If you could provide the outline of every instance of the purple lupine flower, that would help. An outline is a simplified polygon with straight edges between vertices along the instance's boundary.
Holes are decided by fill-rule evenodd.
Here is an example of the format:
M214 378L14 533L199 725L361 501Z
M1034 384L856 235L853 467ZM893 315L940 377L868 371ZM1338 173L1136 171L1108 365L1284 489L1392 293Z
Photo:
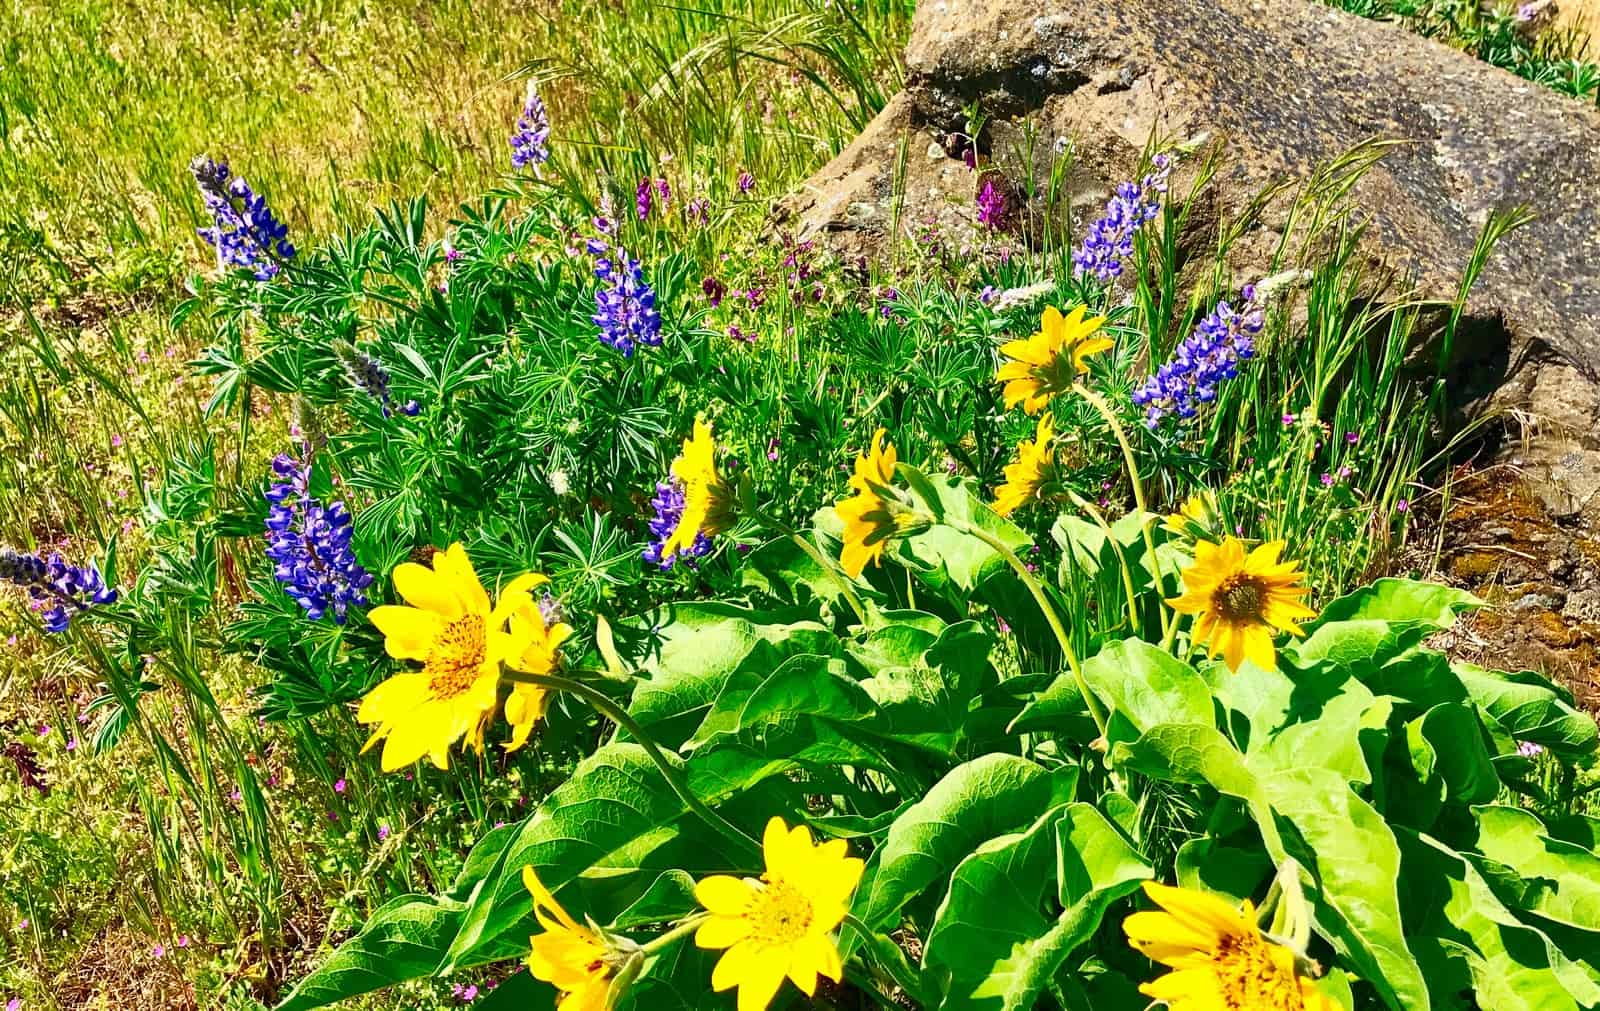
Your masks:
M635 205L638 218L642 221L648 218L652 208L653 192L652 181L647 177L641 179L636 189L636 201Z
M270 506L266 523L267 557L276 563L274 577L314 622L331 612L335 623L344 625L350 605L366 606L365 590L375 578L358 563L351 547L352 517L342 500L323 507L309 492L311 467L286 454L280 454L271 464L278 481L265 493Z
M686 218L692 223L702 227L709 223L709 200L704 197L699 197L692 200L686 205L685 212Z
M1153 429L1169 413L1184 419L1195 417L1200 405L1215 401L1220 383L1238 376L1239 363L1254 356L1254 340L1264 326L1264 311L1253 285L1246 285L1242 291L1244 301L1237 311L1225 300L1219 300L1213 310L1177 348L1172 359L1161 366L1132 396L1133 403L1145 408L1147 425Z
M378 358L341 339L333 344L333 350L351 383L379 402L383 415L386 419L391 416L390 374Z
M117 591L107 586L98 570L92 566L72 566L64 562L59 554L52 554L48 559L36 553L25 554L6 548L0 550L0 580L26 589L36 606L44 609L40 616L48 633L57 634L67 631L72 618L96 606L115 602L118 596Z
M649 521L649 531L655 539L643 550L643 559L648 563L658 565L662 571L669 571L678 559L688 559L692 567L694 558L702 557L712 551L713 543L703 532L697 534L695 541L687 550L681 550L672 558L663 559L663 552L667 541L677 529L685 506L685 495L682 482L673 476L666 482L658 483L651 503L656 515Z
M190 165L205 207L214 220L211 225L197 230L197 234L216 249L219 270L237 266L250 270L258 281L269 281L280 271L282 263L294 258L297 250L286 240L287 228L277 220L263 197L255 193L242 177L232 176L226 160L219 162L203 155L195 157Z
M671 201L671 188L666 178L658 178L655 182L655 189L664 210Z
M638 344L659 348L663 340L660 315L655 307L656 297L653 289L645 278L639 261L630 257L624 249L617 247L614 256L596 260L595 275L602 282L596 293L596 312L592 318L599 328L599 340L630 358Z
M1166 155L1157 155L1153 160L1154 171L1138 182L1123 182L1106 206L1103 216L1093 224L1079 249L1073 255L1074 275L1091 274L1100 281L1108 281L1120 275L1124 261L1133 255L1134 237L1139 228L1159 215L1173 161Z
M561 600L546 591L540 598L538 605L542 621L548 629L567 620L567 612Z
M513 168L519 170L530 164L536 166L543 164L549 157L548 141L550 130L548 111L537 90L536 84L530 80L522 113L509 140L512 153L511 160Z
M752 173L746 170L741 172L737 178L737 188L741 194L747 194L753 190L756 184L756 180Z
M1009 201L1004 186L998 184L991 174L984 182L976 198L977 215L979 223L993 230L1000 230L1004 225L1009 213Z

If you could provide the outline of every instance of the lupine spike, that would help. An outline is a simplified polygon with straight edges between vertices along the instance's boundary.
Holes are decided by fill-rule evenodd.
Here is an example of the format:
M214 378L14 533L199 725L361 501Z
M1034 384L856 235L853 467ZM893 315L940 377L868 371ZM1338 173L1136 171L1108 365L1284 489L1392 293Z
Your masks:
M277 220L263 197L255 193L243 178L232 175L226 161L217 161L206 156L197 156L189 165L207 210L212 215L213 225L196 230L198 234L217 250L219 268L236 266L249 269L260 282L270 280L280 271L282 263L294 259L297 250L287 240L287 227Z
M349 606L364 606L368 601L363 591L373 582L373 576L358 563L351 548L352 518L343 501L324 507L309 492L311 466L283 453L273 461L272 468L279 480L265 493L270 506L266 523L267 557L276 563L274 577L313 621L331 612L336 624L345 624Z
M59 554L52 554L48 559L36 553L21 553L9 548L0 549L0 580L25 588L34 600L51 604L40 614L46 631L55 635L64 632L69 628L72 618L97 606L115 602L118 597L117 590L107 586L98 570L92 566L72 566L63 561Z
M1075 277L1089 273L1101 282L1109 281L1121 274L1124 261L1132 257L1134 238L1139 228L1156 217L1160 212L1172 163L1168 155L1158 155L1152 160L1155 171L1138 182L1123 182L1106 205L1104 215L1092 225L1080 248L1073 255Z
M1166 415L1173 414L1185 419L1195 417L1201 405L1215 401L1220 383L1238 376L1239 363L1255 356L1254 341L1264 327L1264 310L1255 286L1247 285L1242 289L1243 303L1236 310L1227 300L1219 300L1213 310L1177 348L1172 359L1161 366L1131 397L1134 403L1146 409L1146 424L1154 429Z

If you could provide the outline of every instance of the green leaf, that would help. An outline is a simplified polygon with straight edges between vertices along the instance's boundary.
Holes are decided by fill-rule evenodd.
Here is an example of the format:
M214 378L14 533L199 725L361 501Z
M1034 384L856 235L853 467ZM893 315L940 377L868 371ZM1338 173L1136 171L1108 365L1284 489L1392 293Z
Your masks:
M403 894L374 911L360 932L330 955L277 1006L277 1011L307 1011L393 984L432 974L456 930L463 907L459 902Z
M508 979L504 980L491 991L472 1005L473 1011L555 1011L557 992L550 984L535 979L525 970L521 970Z
M1572 697L1535 672L1506 673L1493 671L1468 663L1454 663L1451 668L1465 686L1472 700L1517 740L1535 742L1561 755L1576 756L1592 753L1600 742L1600 732L1593 717L1572 707Z
M628 712L654 735L658 743L674 746L688 737L709 710L732 676L741 671L769 672L787 657L802 653L827 654L839 651L838 640L818 623L809 620L782 622L777 615L715 602L670 605L639 621L643 628L617 629L618 639L630 631L634 638L618 645L622 652L650 678L636 687Z
M946 755L954 753L966 730L970 708L980 691L999 680L988 658L995 643L989 633L977 622L967 621L946 628L924 649L904 664L885 664L860 685L877 705L878 718L873 721L876 731L903 743L912 744Z
M694 878L685 871L673 869L661 873L643 894L613 919L609 926L614 930L623 930L680 919L698 908L694 892Z
M940 1011L1023 1011L1032 1007L1070 955L1096 932L1109 906L1138 887L1138 883L1150 876L1150 869L1119 831L1089 804L1072 804L1046 813L1025 832L989 841L958 865L928 937L924 957L924 971L949 973L950 983ZM1061 869L1056 891L1065 908L1052 923L1039 911L1055 868Z
M1443 777L1449 797L1467 804L1482 803L1495 799L1500 790L1500 783L1484 740L1484 732L1474 709L1455 703L1445 703L1430 709L1424 716L1407 724L1407 739L1415 756L1422 741L1431 746L1432 758L1428 765Z
M1381 578L1325 605L1319 617L1320 623L1360 620L1376 620L1398 624L1423 626L1432 632L1452 627L1461 612L1482 606L1482 601L1465 591L1437 583L1396 578Z
M1370 722L1363 719L1375 703L1375 696L1359 680L1296 672L1291 670L1265 671L1249 663L1236 673L1222 677L1216 697L1248 723L1240 734L1253 768L1262 771L1271 768L1294 768L1311 764L1333 769L1350 782L1370 783L1371 777L1364 755L1361 732Z
M1186 663L1153 645L1137 639L1114 640L1082 664L1083 674L1092 691L1131 726L1134 733L1122 732L1111 740L1129 740L1157 724L1195 724L1209 727L1214 725L1212 690L1206 679ZM1084 710L1076 679L1068 672L1059 676L1042 695L1024 709L1012 726L1013 732L1056 728L1069 717Z
M1075 770L1051 772L1026 759L1004 754L989 754L959 766L949 772L890 826L887 838L875 856L877 872L853 903L856 915L874 931L896 927L899 911L908 901L948 877L958 863L980 843L1023 827L1034 812L1054 807L1070 797L1076 781Z
M1530 911L1547 920L1584 931L1600 933L1600 856L1575 844L1552 838L1534 813L1495 804L1473 808L1479 829L1478 848L1486 859L1513 871L1485 874L1499 885L1513 887L1519 894L1512 906Z

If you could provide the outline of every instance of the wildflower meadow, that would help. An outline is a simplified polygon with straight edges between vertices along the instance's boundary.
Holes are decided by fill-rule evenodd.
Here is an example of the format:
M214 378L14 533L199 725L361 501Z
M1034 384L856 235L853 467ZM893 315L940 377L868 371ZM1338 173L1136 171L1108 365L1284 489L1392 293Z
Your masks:
M903 0L686 4L316 3L103 5L11 3L0 71L0 347L8 372L0 402L0 799L0 1003L9 1011L80 1008L375 1009L1110 1011L1556 1011L1600 1008L1600 730L1559 677L1471 663L1456 649L1462 618L1486 605L1433 568L1454 476L1479 448L1457 414L1447 353L1480 271L1527 218L1512 207L1486 219L1452 305L1414 298L1403 271L1374 268L1346 197L1384 149L1363 139L1289 195L1289 223L1249 270L1239 266L1243 224L1198 254L1179 244L1227 167L1228 150L1149 132L1137 170L1087 201L1033 191L998 170L971 110L960 227L898 219L885 250L850 251L784 213L784 200L877 114L897 85L914 5ZM1504 58L1593 104L1593 70L1550 40ZM1513 46L1518 14L1506 11L1455 39L1463 48ZM1040 139L1047 179L1078 171L1072 139Z

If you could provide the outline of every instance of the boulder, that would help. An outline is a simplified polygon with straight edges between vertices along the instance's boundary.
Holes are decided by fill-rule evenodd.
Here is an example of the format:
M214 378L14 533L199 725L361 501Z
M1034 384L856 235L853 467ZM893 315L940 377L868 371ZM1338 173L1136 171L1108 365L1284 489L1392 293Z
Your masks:
M1097 215L1114 184L1133 175L1152 137L1192 149L1221 147L1201 230L1184 238L1203 251L1214 243L1217 223L1234 219L1270 186L1303 182L1365 140L1392 141L1349 192L1373 256L1407 274L1426 298L1452 297L1489 214L1524 204L1537 218L1501 241L1469 302L1473 338L1457 351L1460 384L1541 418L1540 440L1521 457L1553 510L1600 518L1600 402L1593 385L1600 367L1600 112L1406 30L1298 0L922 0L906 52L907 84L860 136L786 202L791 227L853 255L873 251L897 228L903 236L930 222L951 229L971 228L978 175L964 162L971 109L985 117L975 143L982 159L1018 184L1029 174L1042 190L1057 154L1073 150L1064 203L1077 235ZM1276 241L1286 198L1268 207L1235 251L1241 283ZM1182 159L1173 192L1185 193L1181 175L1206 161L1197 154Z

